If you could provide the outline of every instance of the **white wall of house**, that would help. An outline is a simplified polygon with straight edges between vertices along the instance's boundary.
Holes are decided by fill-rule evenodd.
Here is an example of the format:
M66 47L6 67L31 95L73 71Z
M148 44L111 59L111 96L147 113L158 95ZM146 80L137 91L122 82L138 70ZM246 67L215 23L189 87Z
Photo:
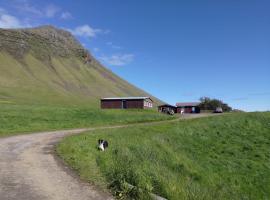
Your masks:
M152 108L153 107L153 103L148 101L144 101L144 107Z

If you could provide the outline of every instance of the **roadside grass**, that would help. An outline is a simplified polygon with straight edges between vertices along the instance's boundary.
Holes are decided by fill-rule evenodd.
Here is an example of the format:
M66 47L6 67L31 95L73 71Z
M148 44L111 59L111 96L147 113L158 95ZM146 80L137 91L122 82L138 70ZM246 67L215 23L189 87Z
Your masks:
M30 132L62 129L81 128L86 127L101 126L115 124L122 124L135 123L166 120L175 118L170 116L158 113L156 110L103 110L96 108L84 106L79 106L33 105L4 104L0 104L0 136L6 136Z
M78 172L81 178L103 188L109 188L115 196L121 199L149 199L148 192L152 192L169 199L179 200L184 199L268 199L270 195L270 112L263 113L237 113L220 116L171 122L147 126L138 125L134 127L106 130L100 130L67 137L57 147L57 152L63 158L65 162ZM104 152L99 152L96 147L99 138L109 140L109 148ZM128 187L128 183L136 186L132 190Z

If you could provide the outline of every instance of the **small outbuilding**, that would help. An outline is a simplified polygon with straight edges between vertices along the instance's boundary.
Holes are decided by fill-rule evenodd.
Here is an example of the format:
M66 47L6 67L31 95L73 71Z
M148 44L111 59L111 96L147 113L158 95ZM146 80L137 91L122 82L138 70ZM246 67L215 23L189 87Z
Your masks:
M112 97L108 98L102 98L101 101L101 108L104 109L143 109L152 108L153 106L153 100L149 97Z
M183 103L176 103L176 112L179 113L200 113L199 102L187 102Z

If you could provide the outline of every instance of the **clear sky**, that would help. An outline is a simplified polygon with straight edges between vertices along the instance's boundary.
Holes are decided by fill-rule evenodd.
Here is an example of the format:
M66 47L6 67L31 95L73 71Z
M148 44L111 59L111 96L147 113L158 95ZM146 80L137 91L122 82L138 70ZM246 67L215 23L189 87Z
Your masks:
M83 44L98 59L108 68L130 82L169 103L174 104L178 102L196 101L202 96L214 97L223 100L233 107L249 111L260 110L270 110L270 0L191 0L187 1L175 0L110 0L71 0L67 1L57 0L40 1L26 0L0 0L0 27L5 28L29 27L47 24L51 24L71 31Z

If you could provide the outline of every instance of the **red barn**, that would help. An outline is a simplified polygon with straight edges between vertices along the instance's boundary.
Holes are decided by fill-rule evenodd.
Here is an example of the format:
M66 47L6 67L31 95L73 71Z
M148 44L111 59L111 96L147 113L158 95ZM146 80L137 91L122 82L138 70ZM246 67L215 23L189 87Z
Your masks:
M104 109L143 109L152 108L153 106L153 102L151 98L147 97L112 97L110 98L102 98L101 101L101 108Z
M199 102L187 102L183 103L176 103L176 104L177 110L176 108L177 113L200 113Z

